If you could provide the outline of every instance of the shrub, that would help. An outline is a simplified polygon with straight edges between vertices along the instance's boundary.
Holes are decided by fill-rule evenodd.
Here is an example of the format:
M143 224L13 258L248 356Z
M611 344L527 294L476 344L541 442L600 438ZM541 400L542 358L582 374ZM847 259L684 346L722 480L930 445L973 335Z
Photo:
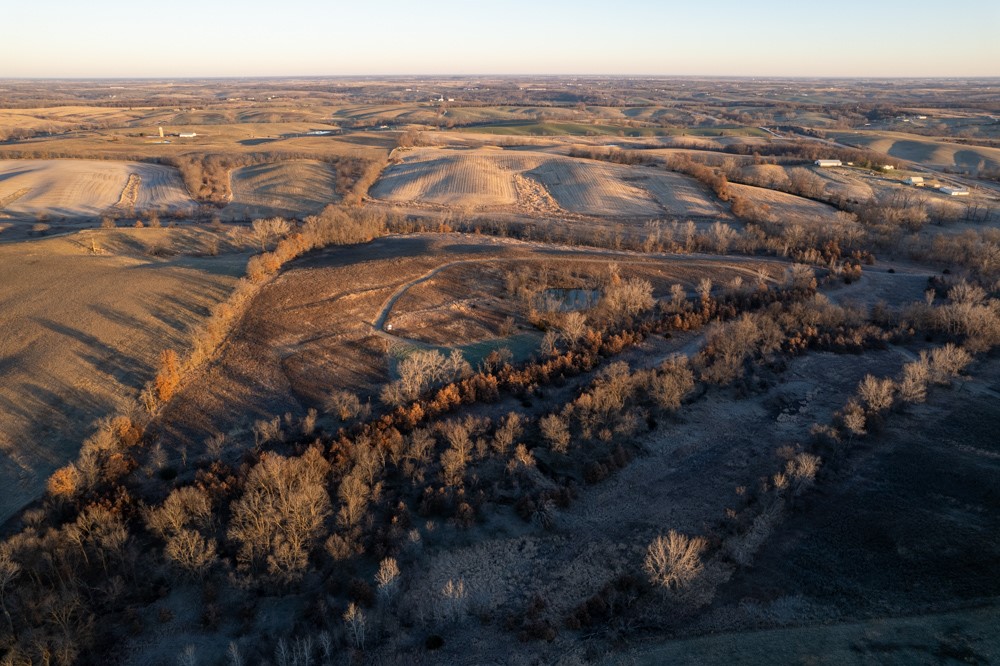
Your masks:
M155 386L159 400L163 402L167 402L173 397L180 382L180 373L178 355L173 349L163 350L161 354L160 368L155 379Z

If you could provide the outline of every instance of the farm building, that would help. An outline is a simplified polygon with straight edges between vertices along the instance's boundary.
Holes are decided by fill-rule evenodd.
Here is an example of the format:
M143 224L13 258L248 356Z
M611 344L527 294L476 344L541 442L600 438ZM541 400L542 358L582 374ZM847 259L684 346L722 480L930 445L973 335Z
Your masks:
M194 138L198 135L194 132L184 132L177 135L181 138Z
M911 176L905 180L905 183L911 185L918 187L922 187L924 184L924 178L920 176Z
M967 196L971 193L966 188L956 187L943 186L939 188L939 191L947 195L952 196Z
M821 167L838 167L842 166L842 162L840 160L830 159L820 159L815 161L815 165Z

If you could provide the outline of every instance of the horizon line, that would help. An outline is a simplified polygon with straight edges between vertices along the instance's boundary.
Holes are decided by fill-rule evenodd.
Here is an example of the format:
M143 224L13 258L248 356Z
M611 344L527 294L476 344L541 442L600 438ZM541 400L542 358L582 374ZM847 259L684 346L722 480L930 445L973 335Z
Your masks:
M83 76L0 76L0 81L113 81L129 80L154 81L245 79L250 80L285 79L353 79L370 78L375 79L494 78L559 78L650 79L718 79L777 80L1000 80L1000 74L986 75L835 75L772 74L764 75L740 74L641 74L629 73L607 74L569 73L485 73L463 74L430 73L416 74L360 74L306 74L186 75L105 75Z

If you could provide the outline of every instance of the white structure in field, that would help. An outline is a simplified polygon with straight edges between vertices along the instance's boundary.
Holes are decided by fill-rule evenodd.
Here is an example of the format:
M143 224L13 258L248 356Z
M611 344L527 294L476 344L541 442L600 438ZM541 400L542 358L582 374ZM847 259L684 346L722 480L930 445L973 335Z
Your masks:
M924 178L920 176L912 176L906 179L906 184L912 185L918 187L922 187L924 184Z
M197 136L198 135L194 132L183 132L178 135L181 138L193 138Z
M970 193L968 189L963 187L957 187L943 186L939 188L939 191L947 195L952 196L968 196Z
M815 161L815 165L821 167L838 167L842 166L842 162L840 160L830 159L820 159Z

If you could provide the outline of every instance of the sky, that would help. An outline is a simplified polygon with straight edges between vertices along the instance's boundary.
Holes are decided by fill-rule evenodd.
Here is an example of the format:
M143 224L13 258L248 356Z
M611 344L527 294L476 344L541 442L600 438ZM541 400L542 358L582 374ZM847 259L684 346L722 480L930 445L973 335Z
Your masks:
M569 74L756 76L969 76L1000 76L1000 0L842 0L822 3L811 0L687 0L381 0L377 2L302 0L222 2L215 0L174 0L163 4L117 0L13 0L4 8L0 36L0 78L282 76L312 75Z

